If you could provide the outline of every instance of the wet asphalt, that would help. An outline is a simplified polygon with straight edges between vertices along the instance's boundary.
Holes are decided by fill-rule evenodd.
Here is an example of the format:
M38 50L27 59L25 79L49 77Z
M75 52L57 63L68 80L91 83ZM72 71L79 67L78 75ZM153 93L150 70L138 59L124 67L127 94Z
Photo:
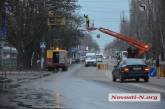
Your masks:
M19 87L15 88L14 89L14 96L11 97L10 100L11 103L15 103L16 105L15 109L59 109L57 108L64 109L140 109L164 109L165 105L164 93L160 90L156 91L152 90L152 85L149 81L149 83L145 83L142 81L139 82L129 81L123 83L117 82L112 82L111 75L112 66L109 67L109 70L103 71L104 70L99 70L95 67L91 66L89 67L85 67L83 63L79 64L76 64L69 68L69 70L64 72L60 71L58 73L54 73L51 75L43 78L32 80L27 82L21 83ZM108 99L108 94L110 93L161 93L162 97L161 101L159 102L109 102ZM149 87L147 88L139 87L141 86ZM161 86L157 86L160 87L161 89Z

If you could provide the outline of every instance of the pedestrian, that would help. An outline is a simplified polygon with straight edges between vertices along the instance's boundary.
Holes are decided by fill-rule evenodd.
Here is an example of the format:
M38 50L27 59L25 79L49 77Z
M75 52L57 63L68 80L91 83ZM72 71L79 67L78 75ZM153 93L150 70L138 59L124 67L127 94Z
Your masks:
M84 16L86 20L86 25L88 29L89 27L90 21L88 15L84 15Z

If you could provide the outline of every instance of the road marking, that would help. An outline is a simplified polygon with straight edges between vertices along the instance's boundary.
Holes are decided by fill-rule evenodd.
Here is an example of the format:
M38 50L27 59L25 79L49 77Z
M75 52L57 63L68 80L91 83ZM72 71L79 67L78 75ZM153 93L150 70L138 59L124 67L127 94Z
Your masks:
M56 109L60 109L61 107L61 95L58 93L55 94L56 101L55 105L56 103Z
M131 85L145 89L158 92L164 93L164 88L160 88L159 86L159 88L157 87L146 85L139 84L129 83L129 85Z
M106 77L110 80L112 80L112 76L111 71L106 71L105 73Z

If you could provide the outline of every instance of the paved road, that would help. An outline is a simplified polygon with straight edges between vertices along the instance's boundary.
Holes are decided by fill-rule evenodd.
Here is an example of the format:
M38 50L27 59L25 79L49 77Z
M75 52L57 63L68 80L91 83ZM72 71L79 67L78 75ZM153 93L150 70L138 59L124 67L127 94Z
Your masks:
M112 68L111 64L108 71L98 71L96 67L84 67L84 64L77 64L73 66L66 72L59 72L52 75L44 78L38 79L28 82L22 83L21 86L15 89L15 93L14 97L11 98L11 102L17 104L17 105L16 109L28 109L32 108L37 109L54 109L58 107L64 108L77 109L140 109L164 109L165 105L165 100L163 95L164 93L164 87L158 85L154 86L152 83L152 81L148 83L140 82L128 81L124 83L116 82L112 82L111 77L111 71L110 71ZM162 94L162 98L161 102L144 102L134 103L126 102L122 103L118 102L108 102L108 94L111 93L148 93L150 92L157 92Z

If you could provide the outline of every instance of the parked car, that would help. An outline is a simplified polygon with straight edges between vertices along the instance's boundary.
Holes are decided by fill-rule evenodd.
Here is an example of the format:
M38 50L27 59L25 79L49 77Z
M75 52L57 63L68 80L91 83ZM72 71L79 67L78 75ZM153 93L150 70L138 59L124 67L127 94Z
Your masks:
M144 79L145 82L148 82L149 80L149 74L148 76L149 70L150 70L148 65L146 65L143 59L132 58L128 58L128 59L123 60L117 64L114 68L112 72L112 77L113 81L117 81L115 80L120 79L120 82L122 82L126 79L136 79L136 81L139 81L140 78Z

